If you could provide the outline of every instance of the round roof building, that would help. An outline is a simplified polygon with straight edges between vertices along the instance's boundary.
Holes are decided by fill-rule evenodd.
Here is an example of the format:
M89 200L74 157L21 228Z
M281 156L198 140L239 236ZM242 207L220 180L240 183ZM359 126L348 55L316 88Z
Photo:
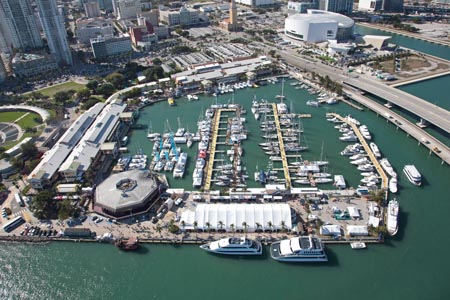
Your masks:
M346 16L331 12L319 10L308 10L306 14L296 14L288 16L285 21L285 34L291 38L307 42L315 43L330 40L346 40L352 38L354 24L354 20Z
M149 209L154 202L158 199L162 187L157 178L151 174L147 172L139 170L131 170L111 175L96 187L96 198L95 207L98 212L111 217L118 218L132 214L143 212Z

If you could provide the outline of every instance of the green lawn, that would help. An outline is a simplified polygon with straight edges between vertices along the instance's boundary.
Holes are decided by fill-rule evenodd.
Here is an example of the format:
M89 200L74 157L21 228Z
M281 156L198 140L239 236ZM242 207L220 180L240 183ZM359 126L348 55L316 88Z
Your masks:
M22 127L22 129L26 129L24 128L29 127L31 128L40 124L42 123L37 123L34 119L37 117L41 117L37 114L33 113L28 113L28 114L17 122L18 125Z
M30 112L22 111L14 111L12 112L0 112L0 122L11 122L11 123L18 119L22 116L26 114L26 116L19 120L17 123L23 129L27 127L33 127L40 124L33 119L40 116L38 114Z
M28 112L20 111L11 111L9 112L0 112L0 122L8 122L12 123L13 122L17 119L23 115L27 113Z
M78 91L84 88L85 86L86 85L76 83L71 81L70 81L63 83L59 84L49 87L38 90L35 91L41 93L45 96L47 96L51 97L58 92L62 91L66 91L73 90Z

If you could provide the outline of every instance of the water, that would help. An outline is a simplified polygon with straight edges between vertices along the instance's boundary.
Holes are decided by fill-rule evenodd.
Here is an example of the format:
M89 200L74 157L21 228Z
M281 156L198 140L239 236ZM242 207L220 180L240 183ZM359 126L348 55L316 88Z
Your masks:
M449 299L450 261L446 258L449 247L447 213L450 209L449 188L450 169L411 138L369 111L359 112L342 104L312 109L304 104L311 96L286 84L285 91L288 101L292 101L297 113L313 113L313 118L303 120L306 139L311 150L305 154L305 158L320 158L323 143L323 154L331 163L330 172L344 174L350 185L356 185L359 176L354 168L338 154L346 145L338 141L338 134L331 124L325 121L325 112L350 113L367 124L383 154L389 158L399 175L399 194L397 198L401 204L400 229L396 237L381 245L371 245L364 251L351 250L349 246L329 246L327 250L330 260L327 264L309 264L292 265L275 262L265 254L260 258L233 258L210 255L201 251L195 246L145 245L137 253L124 253L109 245L74 243L53 243L46 245L0 244L0 299L216 299L287 299L291 298L338 299ZM175 131L178 116L183 126L193 131L200 112L214 102L213 98L202 97L198 102L177 101L178 107L170 107L164 102L145 109L138 122L147 125L151 121L154 130L163 130L167 118ZM446 80L435 79L401 88L433 102L443 106L448 101ZM249 110L247 127L250 132L249 140L244 142L244 162L251 174L256 165L262 166L267 163L267 157L259 151L256 145L260 139L253 117ZM241 91L236 94L236 101L249 107L254 94L272 100L282 87L272 85L264 88ZM423 186L418 188L409 183L401 171L405 163L414 163L424 177ZM146 130L138 130L133 133L129 146L135 151L139 147L149 154L152 144L146 140ZM173 186L191 188L192 180L188 177L182 180L170 180ZM226 102L232 96L220 96L219 101ZM189 152L192 160L197 145L195 144ZM428 50L436 46L428 43L422 50ZM193 164L191 160L187 173L192 174Z

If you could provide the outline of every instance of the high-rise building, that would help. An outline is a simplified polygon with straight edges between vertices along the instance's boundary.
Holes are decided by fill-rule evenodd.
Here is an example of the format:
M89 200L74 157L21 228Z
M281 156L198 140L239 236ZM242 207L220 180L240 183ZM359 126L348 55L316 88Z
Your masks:
M359 0L358 5L358 11L366 11L370 12L379 11L382 7L382 0Z
M338 13L351 13L353 8L353 0L319 0L319 10L321 10Z
M56 62L60 65L72 65L72 59L71 50L67 38L67 33L64 25L64 21L57 8L56 0L36 0L39 12L40 19L42 24L45 36L46 36L50 52L54 57Z
M229 19L224 20L220 23L220 27L228 31L234 32L238 31L242 29L242 24L238 22L237 15L237 9L235 0L231 0L230 2L229 15Z
M113 0L113 4L114 12L118 19L132 19L132 18L136 19L138 14L141 14L142 11L141 2L140 0Z
M85 3L84 2L84 7L85 13L87 18L91 18L98 17L101 15L99 4L98 2L92 0Z
M3 37L3 47L14 48L24 50L41 47L43 46L43 44L32 8L29 0L0 0L0 30Z
M5 67L3 61L1 54L0 56L0 82L2 82L6 79L7 75Z
M404 1L405 0L383 0L382 3L382 10L388 12L399 12L403 11Z

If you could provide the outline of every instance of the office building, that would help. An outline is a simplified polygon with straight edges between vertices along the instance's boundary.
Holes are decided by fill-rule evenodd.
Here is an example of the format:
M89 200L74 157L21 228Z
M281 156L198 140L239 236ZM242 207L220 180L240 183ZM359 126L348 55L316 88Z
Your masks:
M365 11L370 12L379 11L382 7L382 0L359 0L358 5L358 11Z
M273 0L236 0L236 3L252 7L261 7L270 6L274 5L275 1Z
M319 10L321 10L338 13L344 14L348 13L348 14L352 12L353 8L353 0L319 0Z
M6 79L7 75L7 74L3 61L1 54L0 56L0 82L2 82Z
M76 21L76 35L79 42L80 43L88 45L90 44L90 40L99 36L106 36L113 35L114 31L113 25L111 20L100 17L101 18L84 19L80 19Z
M121 37L107 36L105 37L99 37L91 40L91 46L93 53L94 57L99 60L106 60L106 59L125 54L132 52L131 41L129 36Z
M119 20L124 19L134 19L142 12L141 1L139 0L114 0L113 3L114 12L117 17Z
M382 10L386 12L399 12L403 11L404 0L383 0L382 5Z
M23 50L42 47L43 46L43 42L39 32L35 17L29 0L0 0L0 33L3 38L2 47L11 49L12 48Z
M161 21L165 22L168 26L187 25L193 25L199 23L199 14L197 10L183 6L177 11L172 11L168 10L164 11L160 11L160 15Z
M101 15L99 3L94 0L93 2L92 0L85 3L84 4L84 8L86 17L89 18L93 18L98 17Z
M19 77L41 76L44 74L48 74L58 69L58 67L52 55L44 54L17 53L12 60L12 66L14 74Z
M317 9L318 7L318 1L316 0L312 0L314 1L299 1L301 2L293 1L289 1L288 4L288 9L297 13L306 13L308 9Z
M56 62L60 65L72 65L72 59L71 50L67 39L67 35L62 15L59 12L56 5L56 0L36 0L40 18L50 51L50 52L54 57Z

